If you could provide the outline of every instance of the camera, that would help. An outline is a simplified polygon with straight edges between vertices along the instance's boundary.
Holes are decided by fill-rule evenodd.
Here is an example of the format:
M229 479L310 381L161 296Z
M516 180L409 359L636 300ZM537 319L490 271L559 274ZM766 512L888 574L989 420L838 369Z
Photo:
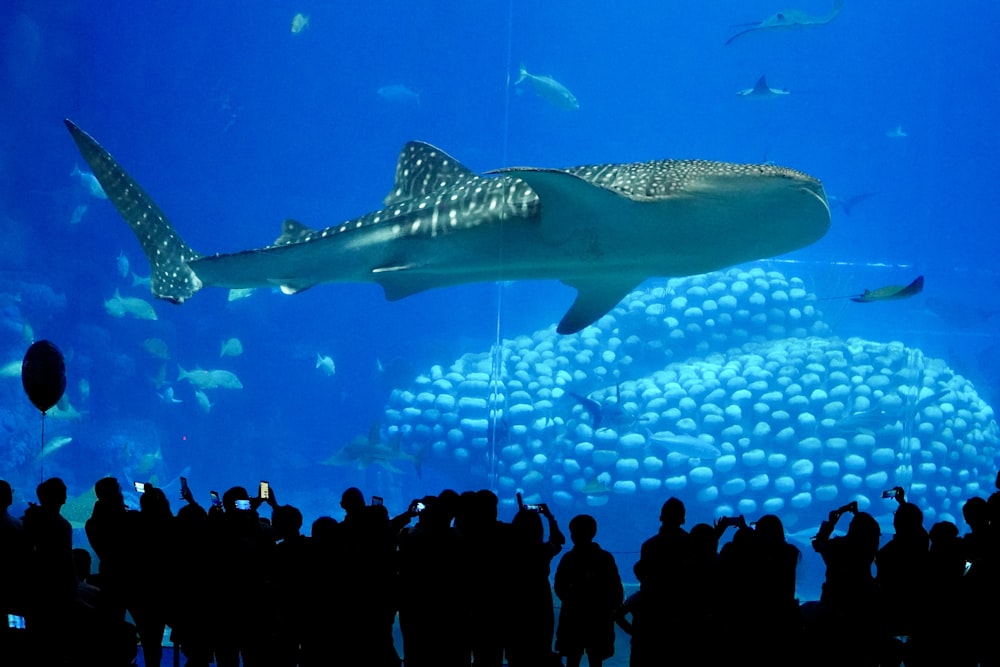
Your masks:
M145 492L146 487L146 483L140 482L134 482L133 484L136 492L141 494Z
M211 505L214 507L218 507L222 505L221 500L217 491L210 491L211 501Z
M371 505L374 506L382 506L383 504L383 498L379 496L372 496L371 499Z
M262 499L266 500L270 498L270 493L269 482L261 480L259 484L259 491L258 496Z
M235 500L235 506L237 510L250 510L251 508L249 500L241 499Z

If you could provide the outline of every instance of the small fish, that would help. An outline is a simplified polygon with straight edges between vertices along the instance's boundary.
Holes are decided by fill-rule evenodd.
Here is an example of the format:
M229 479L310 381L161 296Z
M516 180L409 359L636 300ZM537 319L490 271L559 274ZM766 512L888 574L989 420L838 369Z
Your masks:
M7 363L0 367L0 378L8 378L21 377L22 373L22 368L23 360L16 360Z
M897 127L893 129L886 132L886 137L893 139L898 139L907 138L908 134L904 131L901 125L897 125Z
M214 404L210 402L208 397L203 390L195 390L195 397L198 404L201 409L207 414L209 413L211 408Z
M530 74L522 63L520 67L519 76L515 83L515 87L526 82L532 87L536 94L555 106L569 110L579 110L579 104L577 98L562 84L549 75L536 75Z
M834 429L838 432L850 434L858 432L872 434L887 426L895 424L898 420L898 413L884 410L880 408L872 408L867 410L856 412L837 420L834 425Z
M736 94L746 99L762 100L782 97L791 94L788 90L772 88L769 87L766 81L766 77L762 75L753 87L739 91Z
M404 453L397 445L388 445L381 442L379 427L377 423L370 428L368 436L357 436L342 448L322 462L323 465L356 467L363 470L374 464L383 468L388 472L394 474L403 473L395 464L402 462L407 462L413 465L419 479L422 477L422 456Z
M137 274L133 271L131 274L132 278L132 287L150 286L151 276L141 276Z
M867 192L847 197L842 197L834 195L828 195L828 202L832 208L838 208L843 210L844 214L849 216L854 207L865 200L877 194L876 192Z
M309 27L310 17L301 13L297 13L293 18L291 24L291 32L294 34L299 34L304 30Z
M78 224L82 219L88 208L86 204L82 204L75 207L71 215L70 224Z
M128 277L130 270L130 263L127 257L122 250L120 253L116 260L116 264L118 272L124 278Z
M211 372L198 368L192 371L188 371L178 365L178 376L177 381L186 381L198 388L203 389L211 389L217 386Z
M241 341L237 338L233 337L221 343L220 357L232 356L233 357L240 356L243 352L243 347Z
M420 95L416 92L404 84L390 84L378 88L376 92L380 98L389 103L401 106L420 106Z
M610 493L612 492L612 488L608 485L601 482L596 478L589 480L580 490L580 493L587 495L600 495Z
M166 342L160 338L154 337L145 339L142 344L143 349L153 357L156 358L166 360L170 358L169 350Z
M90 385L89 381L85 379L81 379L78 383L78 391L82 400L85 401L89 398L90 392Z
M33 328L28 322L24 322L22 329L22 340L25 344L30 345L35 342L35 336Z
M331 357L322 355L317 353L316 369L322 369L327 376L331 376L335 374L335 363Z
M209 372L215 387L227 389L242 389L243 385L235 374L226 370L213 370Z
M669 431L661 431L648 435L652 444L662 447L671 453L675 452L690 458L709 459L717 459L722 453L720 449L706 440L687 434L676 435Z
M137 319L153 320L157 320L157 316L155 311L150 303L138 297L122 297L116 288L114 296L103 303L107 312L114 317L121 318L128 315Z
M226 370L205 370L198 368L192 371L187 371L178 365L179 372L178 377L178 381L185 380L199 389L212 389L216 388L237 389L242 389L243 385L235 374Z
M256 288L235 288L229 290L228 296L227 300L231 302L247 298L253 294Z
M882 301L903 299L918 294L922 291L924 283L924 276L919 276L909 284L904 286L892 285L886 286L873 290L865 290L863 294L850 297L853 302L866 303L876 301Z
M102 199L107 199L107 195L94 174L89 172L80 170L76 165L70 175L79 179L81 183L89 192L94 197Z
M41 459L49 456L56 451L72 442L73 438L66 436L59 436L51 439L46 443L37 458Z
M78 411L75 407L71 405L65 393L62 398L57 402L56 406L52 408L46 413L49 417L54 419L73 420L82 418L82 413Z
M175 393L173 387L168 386L163 392L158 394L158 395L165 403L170 404L175 404L183 402L182 400L175 397Z

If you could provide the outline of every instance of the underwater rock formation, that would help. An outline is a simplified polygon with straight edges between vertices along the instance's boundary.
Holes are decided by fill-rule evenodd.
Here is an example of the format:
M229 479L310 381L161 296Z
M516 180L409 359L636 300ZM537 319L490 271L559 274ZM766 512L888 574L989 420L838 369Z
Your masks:
M710 508L713 515L780 513L787 526L817 524L830 508L852 500L877 515L894 509L880 492L899 484L923 510L927 521L958 519L962 500L990 492L995 473L998 432L992 409L980 399L972 385L941 362L901 343L832 338L802 281L770 270L734 270L672 280L666 286L634 292L616 309L576 335L560 336L551 328L507 341L490 354L464 356L449 367L435 366L407 389L395 389L386 408L382 434L390 442L461 475L492 477L503 502L510 504L518 490L527 502L550 502L563 507L598 507L629 497L665 498L670 495Z

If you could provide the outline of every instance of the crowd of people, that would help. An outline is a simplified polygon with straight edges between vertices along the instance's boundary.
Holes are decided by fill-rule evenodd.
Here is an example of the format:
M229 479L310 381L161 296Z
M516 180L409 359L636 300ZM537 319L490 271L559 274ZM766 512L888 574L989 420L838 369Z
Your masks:
M191 667L351 665L398 667L403 663L392 633L398 619L406 667L531 667L599 665L615 654L615 623L630 636L630 666L743 664L896 667L998 665L1000 646L992 640L1000 567L1000 493L968 499L963 508L968 534L945 520L925 529L921 510L895 489L894 535L881 546L880 525L854 502L831 511L811 543L827 565L820 600L796 599L796 573L801 551L787 540L778 516L728 517L687 529L684 502L672 497L661 506L659 533L644 541L634 571L640 589L626 598L615 557L596 543L597 520L583 513L568 522L572 545L551 569L567 540L547 505L521 505L511 523L498 520L498 497L491 491L443 492L414 501L405 513L392 518L377 497L369 503L358 488L348 488L341 497L344 518L319 517L305 536L299 509L278 503L273 491L253 498L244 487L233 487L206 510L183 488L184 505L174 514L163 490L146 485L138 510L127 509L118 480L109 476L95 483L96 503L84 531L99 564L93 573L89 550L73 549L71 525L60 514L67 488L60 478L46 479L36 489L37 498L20 519L10 516L11 485L0 479L0 609L9 622L0 632L0 664L132 665L141 646L144 665L160 666L165 628ZM833 532L845 513L852 517L842 537ZM258 513L267 504L271 520Z

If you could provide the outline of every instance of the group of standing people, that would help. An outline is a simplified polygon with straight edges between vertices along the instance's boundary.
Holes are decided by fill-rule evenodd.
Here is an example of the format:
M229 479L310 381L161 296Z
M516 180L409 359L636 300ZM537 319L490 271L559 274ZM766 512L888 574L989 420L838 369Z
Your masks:
M44 481L22 519L11 517L12 488L0 479L0 611L25 623L0 630L0 652L6 665L132 665L140 640L145 665L158 665L166 626L191 667L350 665L401 667L392 629L398 618L406 667L531 667L599 665L615 654L615 623L631 636L629 666L677 665L720 666L761 659L776 667L796 665L882 667L948 665L967 667L1000 665L991 633L996 620L990 609L1000 591L1000 494L967 500L962 511L971 531L962 537L954 524L942 520L926 531L920 509L895 488L894 535L882 547L880 525L854 502L831 511L811 543L827 566L820 600L800 604L795 592L800 550L786 541L781 519L768 514L749 524L741 515L686 527L683 501L670 497L661 507L659 532L644 542L633 570L640 588L626 599L615 557L596 543L597 521L588 514L577 515L567 524L573 546L552 566L567 540L547 505L522 505L510 523L498 520L498 496L487 490L461 493L449 490L414 501L404 513L392 518L380 502L367 503L360 489L348 488L340 499L345 518L319 517L304 536L300 510L235 486L206 511L184 490L185 504L174 514L163 491L147 485L138 510L127 509L118 481L109 476L95 483L97 501L84 530L98 561L98 573L91 575L88 552L72 548L72 529L59 510L66 500L66 486L57 477ZM844 536L833 536L842 516L853 516ZM266 502L272 508L270 521L257 514ZM728 528L735 529L729 542L719 545ZM558 621L552 592L560 602Z

